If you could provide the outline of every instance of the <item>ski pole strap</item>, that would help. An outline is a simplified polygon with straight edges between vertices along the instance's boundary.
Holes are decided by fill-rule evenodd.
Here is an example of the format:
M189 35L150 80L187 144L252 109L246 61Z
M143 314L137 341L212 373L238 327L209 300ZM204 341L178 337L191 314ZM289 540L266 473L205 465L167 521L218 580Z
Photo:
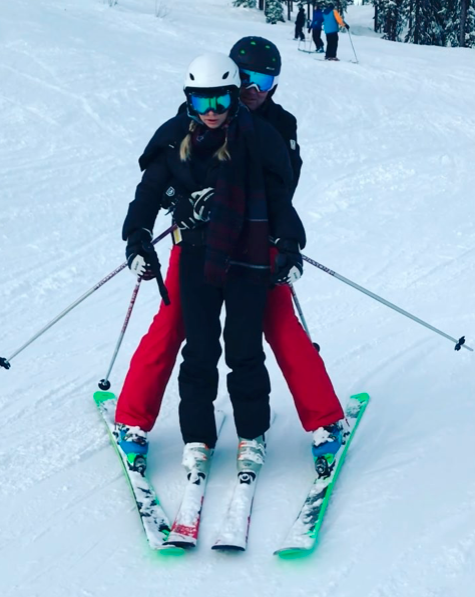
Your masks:
M161 266L157 255L153 247L154 246L149 245L149 249L147 251L151 269L156 278L159 291L164 304L168 306L170 303L168 292L161 274Z
M152 266L156 275L157 282L160 294L163 301L166 306L170 305L170 300L168 292L161 274L161 266L157 256L154 251L154 257L152 257ZM152 246L169 234L174 232L177 228L177 225L173 225L165 231L158 237L152 241Z
M156 277L159 290L162 299L165 305L170 305L170 300L169 295L162 276L161 273L160 268L160 264L158 264L158 269Z
M328 274L349 285L377 301L407 317L436 333L455 343L455 350L459 351L462 347L473 352L473 349L465 344L465 337L463 336L459 339L454 338L406 311L392 303L377 295L361 286L342 276L332 270L312 259L302 254L302 259Z

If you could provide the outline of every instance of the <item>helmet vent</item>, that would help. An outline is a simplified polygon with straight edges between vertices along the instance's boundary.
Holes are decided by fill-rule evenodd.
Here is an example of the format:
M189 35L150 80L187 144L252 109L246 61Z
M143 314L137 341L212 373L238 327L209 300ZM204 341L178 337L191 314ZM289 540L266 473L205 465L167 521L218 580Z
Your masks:
M194 81L195 79L194 75L191 73L189 73L190 79Z
M223 75L222 79L224 80L227 79L229 75L229 71L228 71Z

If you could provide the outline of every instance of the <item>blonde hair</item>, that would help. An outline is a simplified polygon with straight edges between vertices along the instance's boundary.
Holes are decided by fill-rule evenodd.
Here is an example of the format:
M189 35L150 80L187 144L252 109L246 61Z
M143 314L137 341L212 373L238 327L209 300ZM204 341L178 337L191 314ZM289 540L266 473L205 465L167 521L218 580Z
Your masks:
M180 157L181 161L185 162L189 160L191 156L192 150L192 133L196 130L197 126L196 122L192 120L189 126L189 131L182 141L180 145ZM225 141L221 147L215 152L214 156L220 161L226 161L232 159L228 149L228 141L227 128L226 130Z

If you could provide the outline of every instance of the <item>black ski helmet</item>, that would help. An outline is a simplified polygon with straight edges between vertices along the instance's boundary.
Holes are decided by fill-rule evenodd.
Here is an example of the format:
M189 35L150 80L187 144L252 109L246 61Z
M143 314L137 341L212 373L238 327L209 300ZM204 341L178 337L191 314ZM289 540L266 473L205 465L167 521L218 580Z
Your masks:
M276 76L280 75L282 65L280 53L275 44L265 38L254 36L249 36L240 39L235 43L230 52L230 58L237 64L239 68Z

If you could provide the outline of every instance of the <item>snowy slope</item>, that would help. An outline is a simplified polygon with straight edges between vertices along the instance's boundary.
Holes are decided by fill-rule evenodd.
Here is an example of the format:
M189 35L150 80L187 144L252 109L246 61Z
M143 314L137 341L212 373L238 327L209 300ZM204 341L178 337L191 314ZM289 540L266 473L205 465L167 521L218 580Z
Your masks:
M353 57L347 34L340 37L340 64L325 63L297 51L291 24L267 26L258 12L231 8L229 0L162 0L169 13L162 20L154 17L155 0L123 0L113 9L100 0L17 0L0 4L0 289L1 319L0 356L8 357L29 337L124 260L120 228L139 177L136 160L156 127L173 114L182 98L181 83L185 66L200 52L213 49L226 52L239 37L250 34L269 36L282 49L284 68L276 99L297 114L305 166L295 202L310 232L306 254L456 337L466 334L469 345L475 344L475 218L473 207L475 176L475 53L469 50L421 47L385 42L371 34L371 8L354 6L348 16L360 65L345 62ZM198 551L173 560L149 553L121 472L91 398L108 365L135 282L127 271L117 276L14 360L10 371L0 370L0 555L0 594L4 597L97 597L108 596L233 597L244 594L262 597L469 597L475 576L474 355L464 349L457 354L449 342L308 265L297 289L310 327L343 402L352 393L367 390L373 398L350 454L325 522L318 551L307 561L281 562L271 556L295 516L313 475L308 436L301 429L288 390L270 353L268 361L273 381L273 405L280 415L269 439L269 459L259 481L248 553L230 556L210 551L231 488L236 442L231 416L225 424L213 465ZM177 510L185 476L180 467L182 445L177 422L177 386L175 375L152 438L150 469L163 504L172 517ZM133 319L110 381L118 393L132 353L158 305L157 286L143 284ZM170 245L165 240L158 252L165 263ZM224 389L218 402L229 412ZM169 223L160 216L156 233Z

